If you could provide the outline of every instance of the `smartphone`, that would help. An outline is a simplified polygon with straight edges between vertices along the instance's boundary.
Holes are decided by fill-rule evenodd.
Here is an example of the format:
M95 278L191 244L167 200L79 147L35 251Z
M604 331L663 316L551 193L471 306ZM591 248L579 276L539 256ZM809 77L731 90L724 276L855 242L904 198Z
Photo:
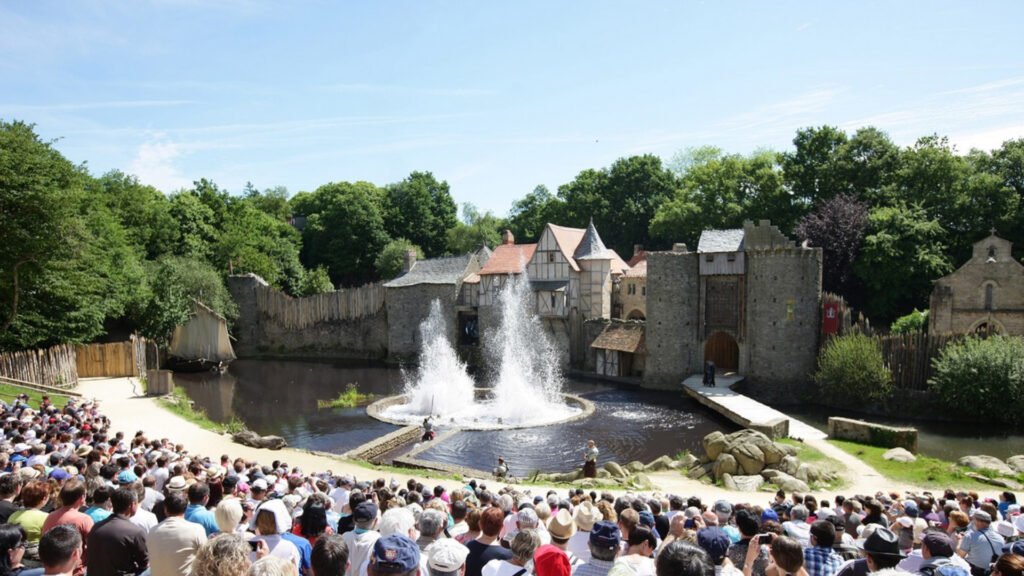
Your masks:
M758 544L763 545L767 545L771 544L771 534L760 534L758 538Z
M259 541L257 540L252 540L248 541L249 546L253 552L257 551L259 547Z
M695 520L691 518L692 519L687 519L684 524L684 528L688 529L692 529L696 527L696 525Z

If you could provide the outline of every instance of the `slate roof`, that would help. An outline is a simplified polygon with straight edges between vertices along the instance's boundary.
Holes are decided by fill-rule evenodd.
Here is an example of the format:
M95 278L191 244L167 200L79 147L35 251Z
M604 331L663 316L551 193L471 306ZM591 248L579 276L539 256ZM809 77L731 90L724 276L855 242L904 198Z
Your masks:
M598 233L592 219L591 219L582 238L577 245L573 254L573 258L577 260L585 260L610 259L613 257L605 246Z
M532 291L557 291L566 289L568 285L568 280L531 280L530 282Z
M478 273L479 275L514 274L522 273L526 265L532 258L538 244L501 244L495 248L491 256L483 267Z
M610 350L614 350L631 353L646 353L644 329L643 324L609 324L591 345L592 348Z
M477 255L478 261L481 267L485 265L487 261L494 252L485 244L487 243L482 243L482 246L474 253Z
M473 256L471 253L466 255L429 259L416 262L410 271L384 284L384 288L397 288L425 284L457 284L463 278Z
M697 253L703 253L734 252L743 251L744 247L744 229L728 229L726 230L706 230L702 232L698 242Z

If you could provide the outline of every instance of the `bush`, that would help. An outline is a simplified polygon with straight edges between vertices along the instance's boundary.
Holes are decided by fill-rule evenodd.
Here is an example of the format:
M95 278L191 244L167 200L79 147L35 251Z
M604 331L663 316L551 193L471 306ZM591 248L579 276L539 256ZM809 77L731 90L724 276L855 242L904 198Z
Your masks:
M831 400L847 406L857 407L887 399L892 390L892 374L885 364L880 345L872 338L863 334L856 333L834 339L824 347L819 357L818 370L814 377L825 396Z
M403 272L405 253L408 250L416 250L418 260L423 258L423 253L422 249L403 238L398 238L391 241L386 245L378 256L375 262L376 269L380 278L386 280L394 278Z
M916 332L926 332L928 327L928 322L929 312L927 309L923 311L919 311L915 308L913 312L896 319L890 327L891 334L904 334Z
M1000 422L1013 423L1024 422L1024 338L995 335L987 338L969 337L961 341L948 344L933 361L934 375L929 381L930 388L935 391L944 405L961 413L973 412L972 419L995 419Z

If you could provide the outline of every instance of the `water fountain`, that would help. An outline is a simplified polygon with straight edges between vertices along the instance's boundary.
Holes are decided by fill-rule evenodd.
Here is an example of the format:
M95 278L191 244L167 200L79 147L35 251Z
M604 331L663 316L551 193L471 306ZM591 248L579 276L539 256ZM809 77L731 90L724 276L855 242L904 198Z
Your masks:
M398 423L418 423L428 414L433 414L439 425L470 429L489 429L540 426L572 419L583 414L586 402L563 394L558 352L547 337L539 320L531 310L532 296L528 279L524 276L509 277L496 303L500 313L499 326L485 333L485 354L490 364L495 367L493 380L480 397L464 363L460 361L447 336L448 332L439 301L432 302L430 315L420 326L422 346L418 371L406 377L404 402L395 402L374 412L382 419Z

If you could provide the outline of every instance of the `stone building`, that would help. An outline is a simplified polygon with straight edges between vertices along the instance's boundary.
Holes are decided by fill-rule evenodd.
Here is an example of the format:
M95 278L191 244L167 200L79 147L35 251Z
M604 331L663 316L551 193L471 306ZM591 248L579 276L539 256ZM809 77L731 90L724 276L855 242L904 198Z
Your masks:
M467 327L457 323L456 304L464 279L480 270L478 255L474 253L458 256L415 261L407 271L400 276L384 284L388 326L388 355L391 360L414 360L421 347L419 324L428 317L433 300L440 300L442 315L448 323L450 341L455 342L459 341L459 333Z
M1011 256L1012 243L997 236L994 231L990 236L974 244L972 257L954 272L936 281L931 297L929 316L929 332L934 333L957 333L990 332L1013 335L1024 335L1024 267Z
M701 372L705 361L714 361L720 372L736 372L746 375L750 383L766 395L791 396L795 388L807 382L815 366L819 332L822 253L820 249L799 247L766 220L756 224L747 221L742 229L704 231L696 252L689 252L683 244L670 251L647 253L647 302L645 386L663 388L678 387L684 378Z
M639 246L634 246L634 256L627 262L628 268L624 273L613 291L613 317L630 320L644 320L646 316L647 284L647 253Z

